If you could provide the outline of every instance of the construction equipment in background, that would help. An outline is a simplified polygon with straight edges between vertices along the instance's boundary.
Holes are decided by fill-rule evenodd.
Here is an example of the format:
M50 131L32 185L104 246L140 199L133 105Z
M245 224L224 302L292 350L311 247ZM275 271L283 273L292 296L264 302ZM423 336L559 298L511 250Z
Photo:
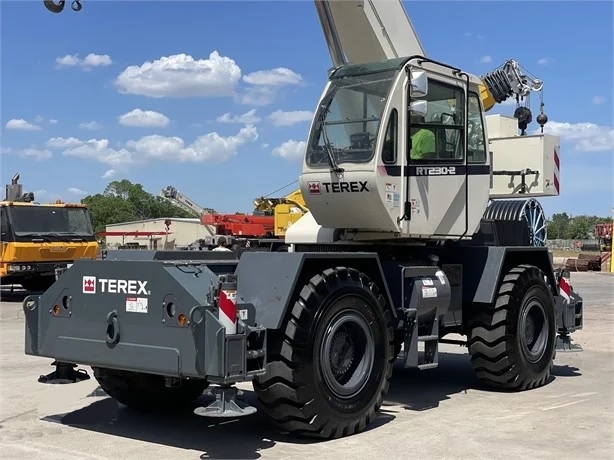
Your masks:
M168 186L160 191L160 196L166 199L176 206L190 213L195 217L200 218L201 215L206 214L212 214L217 212L211 208L204 208L197 204L175 188L174 186Z
M2 285L20 285L27 291L46 291L55 281L56 269L66 268L77 259L96 259L98 245L93 230L91 215L86 206L81 204L69 204L58 201L48 204L42 204L36 201L33 192L23 193L23 188L19 181L19 173L13 176L11 183L5 186L5 200L0 202L1 241L2 247L0 261L0 281Z
M329 439L361 432L375 420L386 396L396 359L407 368L425 371L439 367L439 344L466 345L478 381L499 390L531 390L549 382L556 351L581 351L570 335L583 327L583 299L571 289L569 272L554 269L541 226L543 211L535 198L558 195L558 136L525 133L531 118L528 106L514 118L485 116L485 91L498 103L541 90L541 83L527 78L513 60L482 78L426 56L400 0L314 1L334 66L317 105L307 137L299 186L308 211L284 232L288 252L245 251L237 256L231 252L109 251L105 260L76 262L42 295L25 298L25 354L53 359L54 372L38 380L45 383L74 383L90 377L83 371L75 371L76 363L91 366L102 389L123 404L136 408L190 407L209 386L216 399L193 410L200 416L231 417L253 414L256 409L237 397L236 382L251 381L262 411L286 432Z
M298 189L281 198L276 198L260 197L254 200L254 215L274 216L274 236L279 237L284 237L288 228L302 217L308 210L300 189Z
M160 191L160 196L168 200L175 205L199 218L203 226L205 226L210 236L199 241L192 246L211 249L217 245L217 237L222 236L226 237L230 244L252 247L263 247L270 248L272 244L277 248L283 246L283 241L280 240L289 226L308 211L300 190L296 190L286 196L280 198L260 197L254 200L254 209L253 214L235 213L219 213L213 209L202 207L173 186L168 186Z

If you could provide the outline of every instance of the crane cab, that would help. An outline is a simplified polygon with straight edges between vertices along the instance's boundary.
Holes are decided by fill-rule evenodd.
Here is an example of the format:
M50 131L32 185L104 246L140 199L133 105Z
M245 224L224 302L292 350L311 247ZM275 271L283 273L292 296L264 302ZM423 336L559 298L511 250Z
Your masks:
M343 230L339 238L349 240L404 238L437 239L470 237L477 229L488 203L491 177L478 79L459 70L421 57L394 59L368 64L342 66L332 72L314 116L306 148L300 186L311 215L318 227Z

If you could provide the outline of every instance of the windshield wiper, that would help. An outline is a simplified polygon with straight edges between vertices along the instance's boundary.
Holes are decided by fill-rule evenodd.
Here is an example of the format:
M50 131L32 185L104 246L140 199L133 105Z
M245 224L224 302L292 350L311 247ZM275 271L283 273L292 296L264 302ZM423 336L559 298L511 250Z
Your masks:
M334 158L334 156L329 140L324 119L328 109L323 106L324 110L323 110L320 122L321 131L324 139L324 145L323 147L327 155L332 172L339 173L345 172L343 168L339 167Z
M74 241L85 241L85 238L81 235L75 232L59 232L53 234L58 236L65 235L72 237L71 240Z
M32 239L33 242L38 241L52 242L51 241L46 235L43 235L39 233L29 233L27 234L17 234L17 236Z

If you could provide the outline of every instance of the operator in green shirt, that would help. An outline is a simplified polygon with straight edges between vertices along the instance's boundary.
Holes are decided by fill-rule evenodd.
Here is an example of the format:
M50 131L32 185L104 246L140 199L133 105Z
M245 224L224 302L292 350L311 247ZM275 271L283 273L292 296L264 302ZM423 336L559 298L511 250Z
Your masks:
M410 154L411 159L423 159L435 156L436 150L435 136L433 132L427 129L421 128L417 128L417 131L411 135L412 147ZM419 120L415 122L424 122L423 117ZM412 128L413 132L416 128Z

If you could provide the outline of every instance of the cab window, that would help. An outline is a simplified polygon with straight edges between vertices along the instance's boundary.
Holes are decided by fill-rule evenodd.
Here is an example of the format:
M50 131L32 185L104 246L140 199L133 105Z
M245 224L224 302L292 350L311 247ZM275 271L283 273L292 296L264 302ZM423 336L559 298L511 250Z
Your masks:
M395 164L397 160L397 150L398 128L398 113L396 109L393 109L390 116L389 120L383 145L382 158L383 163L388 164Z
M2 235L0 239L4 240L8 237L9 228L7 214L4 207L0 207L0 231L1 235Z
M463 119L464 93L461 87L446 84L435 80L429 79L427 96L422 99L427 101L427 115L423 117L410 115L410 134L411 144L410 157L413 162L421 163L440 162L458 162L464 160L463 132Z
M478 163L482 164L486 163L487 156L482 114L479 96L475 93L470 93L469 96L468 123L468 147L467 156L468 163Z

